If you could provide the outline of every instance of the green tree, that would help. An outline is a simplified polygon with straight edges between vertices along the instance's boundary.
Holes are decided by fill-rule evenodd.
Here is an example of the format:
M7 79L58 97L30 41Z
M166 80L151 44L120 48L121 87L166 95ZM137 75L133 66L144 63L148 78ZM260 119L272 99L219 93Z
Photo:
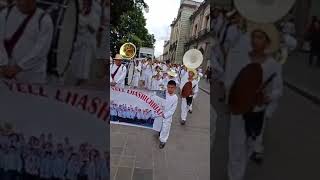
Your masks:
M149 47L154 48L155 39L153 34L149 34L148 30L145 28L146 24L146 20L144 17L143 12L144 8L148 8L148 5L142 0L122 0L118 1L114 0L111 4L111 52L113 56L118 52L121 45L127 42L131 42L136 45L137 48L142 47Z

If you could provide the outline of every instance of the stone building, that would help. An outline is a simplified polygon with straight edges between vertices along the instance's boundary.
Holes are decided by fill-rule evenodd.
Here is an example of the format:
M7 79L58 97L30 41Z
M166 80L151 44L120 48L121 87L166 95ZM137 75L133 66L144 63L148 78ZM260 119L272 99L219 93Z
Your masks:
M170 42L169 41L165 41L163 48L164 49L163 52L163 59L164 61L169 60L169 54Z
M169 60L174 63L182 63L183 56L185 51L185 45L188 40L188 34L190 31L190 17L197 9L200 5L201 3L190 0L183 0L185 1L181 1L180 7L179 9L177 18L175 18L170 26L171 26L171 32L170 36L169 45L168 60Z
M187 35L188 40L185 46L185 51L189 50L190 49L197 49L201 51L203 55L204 59L202 66L202 68L206 68L209 63L208 64L210 57L210 46L214 40L210 26L210 1L204 0L198 8L191 16L189 20L190 20L190 27L189 31L188 36Z

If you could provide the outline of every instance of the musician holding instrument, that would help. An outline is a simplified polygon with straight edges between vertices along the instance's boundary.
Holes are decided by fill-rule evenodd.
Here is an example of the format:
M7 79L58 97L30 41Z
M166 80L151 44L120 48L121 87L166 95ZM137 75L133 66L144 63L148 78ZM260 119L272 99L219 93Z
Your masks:
M197 73L194 69L188 69L188 73L183 77L182 77L180 86L181 92L181 125L185 125L187 117L187 114L192 103L193 95L194 95L198 92L198 88Z
M141 65L140 61L136 60L134 66L135 64L133 78L132 82L132 86L135 88L139 87L139 83L141 75L141 69L142 71L141 66Z
M125 85L125 79L127 72L126 66L122 64L122 58L120 54L118 54L112 59L114 59L114 63L110 65L110 85L113 86L124 87Z
M263 143L263 135L266 123L272 116L283 89L282 74L281 65L272 57L271 53L274 53L279 47L279 35L274 25L270 24L251 24L248 30L248 35L250 36L251 48L245 59L239 59L242 63L236 78L233 82L230 92L229 99L229 108L231 113L230 118L229 143L229 167L228 174L230 180L243 180L249 158L257 163L261 163L263 159L264 148Z
M50 49L54 26L51 17L43 10L36 7L36 0L17 0L16 4L9 6L0 12L0 77L3 76L9 79L17 79L15 80L31 83L46 83L46 78L47 56Z

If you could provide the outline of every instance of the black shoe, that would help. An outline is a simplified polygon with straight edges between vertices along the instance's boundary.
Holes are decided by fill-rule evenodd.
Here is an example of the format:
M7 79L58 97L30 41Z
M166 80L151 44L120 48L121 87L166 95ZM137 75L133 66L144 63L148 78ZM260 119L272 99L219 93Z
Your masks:
M251 154L253 155L250 156L250 160L259 165L261 165L263 162L264 158L264 154L262 153L255 152Z
M163 149L164 148L166 143L160 142L159 147L161 149Z
M191 110L187 111L191 114L192 114L192 111Z
M182 120L181 119L181 123L180 121L181 125L185 125L186 122Z
M159 134L159 138L161 133L162 132L159 132L158 136Z

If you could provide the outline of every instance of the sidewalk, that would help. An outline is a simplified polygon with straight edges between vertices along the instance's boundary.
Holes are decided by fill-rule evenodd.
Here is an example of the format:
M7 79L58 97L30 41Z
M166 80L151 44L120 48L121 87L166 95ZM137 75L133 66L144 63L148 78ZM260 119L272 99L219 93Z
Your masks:
M320 68L315 65L311 67L308 63L308 58L309 58L307 53L299 52L295 52L290 56L285 64L284 63L283 70L283 77L286 85L291 89L302 95L317 104L320 104L320 82L319 84L320 76Z
M202 90L208 94L210 94L210 83L205 79L201 79L199 83L199 89Z

